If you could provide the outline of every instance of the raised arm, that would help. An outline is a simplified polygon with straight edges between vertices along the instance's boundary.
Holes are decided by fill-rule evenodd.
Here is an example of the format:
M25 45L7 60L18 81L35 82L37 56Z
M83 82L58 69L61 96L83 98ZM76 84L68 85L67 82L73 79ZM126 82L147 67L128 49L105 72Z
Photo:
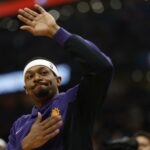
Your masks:
M80 110L91 109L96 109L93 107L98 107L102 104L112 77L112 74L113 66L110 59L99 49L91 42L86 40L81 37L77 35L74 35L68 32L57 24L54 18L40 6L39 5L35 5L36 12L27 8L21 9L20 8L18 18L23 22L27 24L20 27L22 30L26 30L37 36L47 36L47 37L55 39L59 44L63 45L65 50L71 54L74 57L79 59L81 63L84 67L83 68L87 74L84 77L80 84L78 92L78 98L79 106L81 106Z
M60 29L60 27L56 22L52 15L45 11L40 5L36 4L35 3L35 7L36 11L29 9L30 8L19 9L17 18L26 24L26 25L21 26L20 29L28 31L32 33L33 35L38 36L46 36L50 38L53 38L62 45L65 45L65 49L69 51L69 53L70 53L82 59L83 63L90 65L89 67L90 67L96 71L100 71L98 68L101 67L101 71L103 68L109 67L112 68L112 64L109 58L100 51L92 42L85 40L82 38L76 35L71 35L70 33L63 29ZM90 62L89 60L90 58Z
M86 40L81 37L77 35L72 35L65 43L65 50L72 54L75 58L79 58L80 61L83 66L84 72L85 72L83 77L81 81L80 81L77 98L77 105L80 116L85 119L85 122L89 120L90 119L94 119L94 117L101 109L101 107L103 103L108 90L108 88L112 79L113 69L113 65L109 57L107 56L91 42ZM88 114L86 113L90 114L92 115L86 115Z

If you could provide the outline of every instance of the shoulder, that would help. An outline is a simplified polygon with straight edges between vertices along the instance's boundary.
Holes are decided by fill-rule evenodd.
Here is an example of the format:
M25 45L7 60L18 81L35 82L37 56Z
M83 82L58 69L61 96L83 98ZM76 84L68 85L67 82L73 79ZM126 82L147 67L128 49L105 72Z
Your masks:
M76 98L79 86L79 84L77 85L72 88L68 89L65 93L65 98L68 99L69 102L71 102L75 100Z
M59 102L60 103L67 104L74 101L76 99L79 86L79 84L75 86L71 88L70 88L65 92L58 93L60 94L54 98L58 99L57 100L53 102L55 103Z

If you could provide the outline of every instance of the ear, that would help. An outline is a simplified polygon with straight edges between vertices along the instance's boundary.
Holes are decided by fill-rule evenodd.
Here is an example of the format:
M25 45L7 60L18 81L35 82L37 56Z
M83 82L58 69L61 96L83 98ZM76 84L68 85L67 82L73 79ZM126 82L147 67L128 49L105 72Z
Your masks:
M28 96L28 92L26 87L24 85L25 92Z
M57 84L58 88L61 84L61 77L56 77Z

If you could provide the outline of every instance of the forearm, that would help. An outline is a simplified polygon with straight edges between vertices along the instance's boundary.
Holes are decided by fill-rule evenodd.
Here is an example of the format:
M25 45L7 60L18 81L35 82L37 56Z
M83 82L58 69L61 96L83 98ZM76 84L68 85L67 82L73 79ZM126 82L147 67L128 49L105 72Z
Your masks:
M65 30L61 28L56 34L54 37L54 38L60 45L64 46L64 49L68 52L74 57L81 59L82 61L83 62L89 66L87 67L89 67L95 70L95 71L99 71L98 69L108 68L112 68L112 64L110 59L95 46L92 42L85 40L82 38L76 35L73 35L68 32Z
M95 71L93 72L97 72L101 71L98 69L102 69L111 68L112 66L111 60L99 49L93 44L91 42L87 41L80 37L76 35L72 35L65 44L65 47L72 55L73 56L81 59L83 63L89 67L91 69Z

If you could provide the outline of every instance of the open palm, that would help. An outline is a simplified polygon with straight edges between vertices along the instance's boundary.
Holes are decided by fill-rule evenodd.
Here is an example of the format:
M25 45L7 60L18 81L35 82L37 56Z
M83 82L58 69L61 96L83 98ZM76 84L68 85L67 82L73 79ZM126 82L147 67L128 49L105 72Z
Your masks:
M41 13L37 13L37 12L30 9L29 8L19 9L18 13L19 13L17 17L18 17L18 19L26 24L26 25L21 26L20 29L29 31L30 32L34 35L39 36L47 36L52 37L58 29L59 27L56 23L56 22L52 15L51 15L47 12L40 6L36 4L35 7L36 10L40 12Z

